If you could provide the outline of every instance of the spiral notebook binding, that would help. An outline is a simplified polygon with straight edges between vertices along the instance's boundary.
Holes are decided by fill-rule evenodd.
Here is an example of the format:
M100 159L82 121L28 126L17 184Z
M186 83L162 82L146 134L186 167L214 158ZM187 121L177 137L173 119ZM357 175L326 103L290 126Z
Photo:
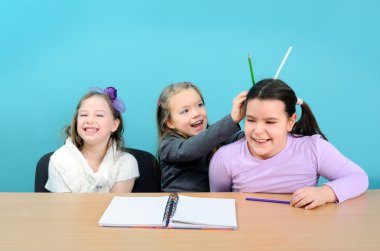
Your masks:
M179 199L179 197L177 193L173 193L169 195L167 203L165 207L165 211L163 219L163 223L165 224L165 228L167 228L169 225L171 218L174 216Z

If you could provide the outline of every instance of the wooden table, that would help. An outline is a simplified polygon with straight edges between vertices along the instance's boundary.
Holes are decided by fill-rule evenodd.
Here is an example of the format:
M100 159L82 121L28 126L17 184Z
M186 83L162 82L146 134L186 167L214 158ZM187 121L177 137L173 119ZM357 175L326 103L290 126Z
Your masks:
M245 197L258 197L285 200L290 198L290 195L239 193L188 193L189 196L230 198L236 198L238 226L238 230L197 230L128 228L107 228L98 226L98 221L111 200L114 194L74 194L0 193L0 250L178 250L182 251L187 250L292 250L380 250L380 190L368 190L366 194L338 205L332 203L313 210L294 208L284 204L269 203L246 201ZM166 194L117 194L121 196L158 196Z

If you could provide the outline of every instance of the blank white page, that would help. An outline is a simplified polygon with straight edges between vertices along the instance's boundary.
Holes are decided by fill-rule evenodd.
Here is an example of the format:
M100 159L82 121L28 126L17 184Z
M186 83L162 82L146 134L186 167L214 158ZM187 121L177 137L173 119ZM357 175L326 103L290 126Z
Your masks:
M180 195L177 207L175 213L173 217L173 221L178 222L195 224L207 226L216 226L233 228L237 228L236 214L235 203L235 199L207 198L203 198L184 196Z
M163 219L165 208L168 198L168 196L156 197L123 197L115 196L107 208L99 221L99 226L118 226L122 227L143 226L148 226L152 227L157 226L163 226Z

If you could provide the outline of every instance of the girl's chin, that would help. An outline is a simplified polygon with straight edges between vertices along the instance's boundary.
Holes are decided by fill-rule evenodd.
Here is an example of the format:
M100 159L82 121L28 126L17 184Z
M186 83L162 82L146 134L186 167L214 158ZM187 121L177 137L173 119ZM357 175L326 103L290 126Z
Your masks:
M202 128L192 128L192 132L195 134L199 134L199 133L204 131L206 129L204 128L200 127Z
M249 149L249 151L254 158L262 160L267 159L269 155L268 151L263 151L263 149L260 149L260 148L256 146L251 146L250 144Z

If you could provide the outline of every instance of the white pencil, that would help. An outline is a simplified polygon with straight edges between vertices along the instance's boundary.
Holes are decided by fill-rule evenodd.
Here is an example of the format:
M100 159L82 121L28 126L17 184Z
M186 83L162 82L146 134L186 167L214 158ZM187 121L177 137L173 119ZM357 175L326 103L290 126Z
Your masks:
M282 69L282 68L286 61L292 49L292 46L290 46L286 54L279 67L274 77L274 79L277 79L279 74Z

